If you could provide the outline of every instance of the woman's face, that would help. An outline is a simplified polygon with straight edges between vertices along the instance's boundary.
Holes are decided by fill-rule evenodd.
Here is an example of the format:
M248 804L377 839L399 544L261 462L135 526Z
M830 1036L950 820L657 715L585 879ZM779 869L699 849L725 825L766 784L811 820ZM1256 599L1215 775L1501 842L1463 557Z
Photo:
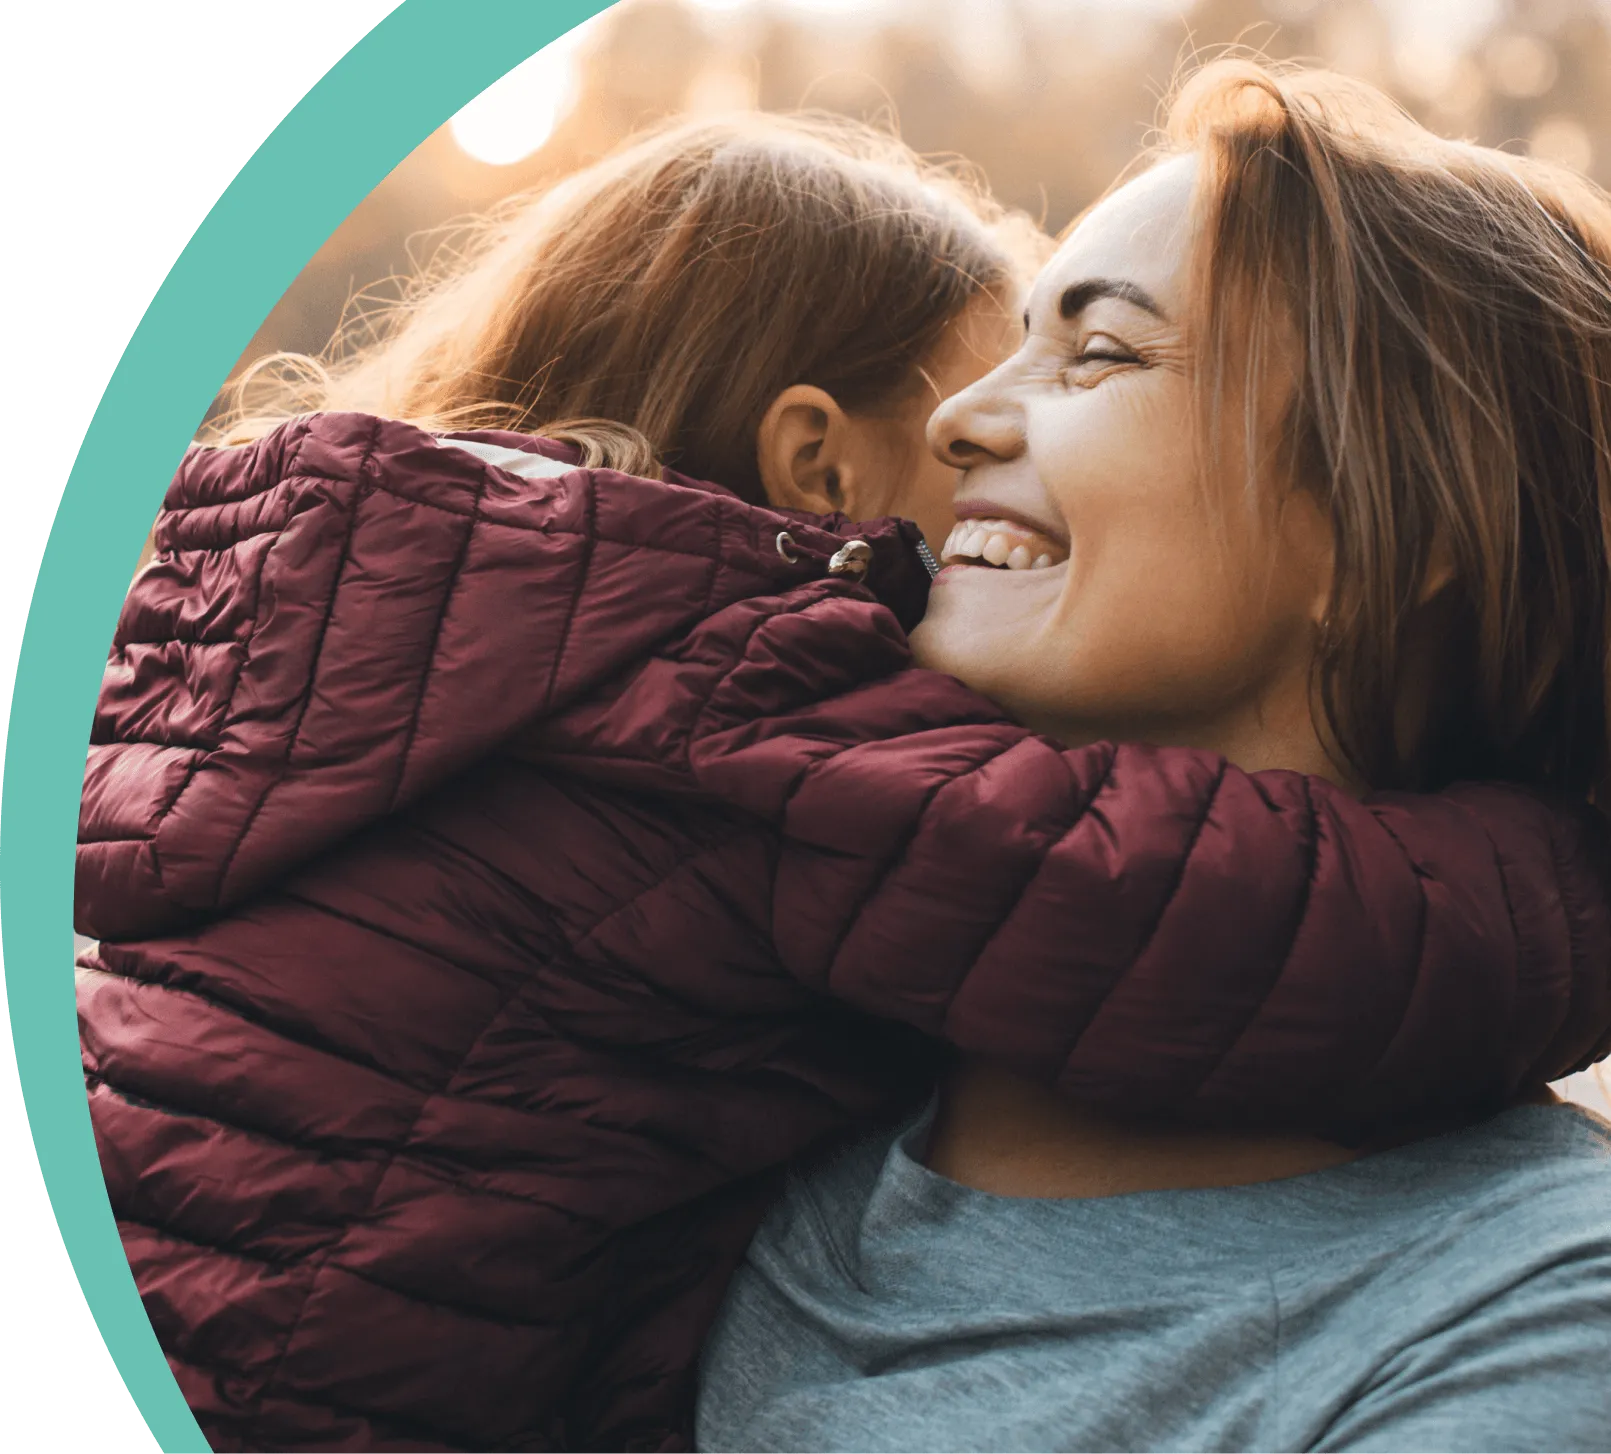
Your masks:
M1187 280L1195 158L1168 161L1123 187L1088 214L1033 285L1023 343L1006 362L937 408L929 424L929 442L940 460L965 470L927 617L912 640L922 664L956 675L1030 724L1067 742L1118 738L1209 747L1249 767L1287 766L1324 771L1309 715L1308 683L1313 637L1329 588L1330 531L1309 496L1270 483L1249 503L1243 450L1225 448L1223 478L1204 478L1193 436ZM1240 424L1241 402L1232 397L1225 413Z

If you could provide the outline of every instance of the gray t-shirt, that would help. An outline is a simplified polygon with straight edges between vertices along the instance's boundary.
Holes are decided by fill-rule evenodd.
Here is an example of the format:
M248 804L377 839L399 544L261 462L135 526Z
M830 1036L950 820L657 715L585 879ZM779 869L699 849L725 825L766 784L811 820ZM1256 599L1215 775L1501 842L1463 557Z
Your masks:
M1525 1106L1474 1127L1311 1174L1253 1186L1082 1199L1009 1199L970 1190L928 1171L917 1161L930 1118L831 1152L797 1171L751 1246L705 1349L696 1434L703 1450L1049 1450L1136 1449L1605 1450L1611 1447L1611 1126L1581 1108Z

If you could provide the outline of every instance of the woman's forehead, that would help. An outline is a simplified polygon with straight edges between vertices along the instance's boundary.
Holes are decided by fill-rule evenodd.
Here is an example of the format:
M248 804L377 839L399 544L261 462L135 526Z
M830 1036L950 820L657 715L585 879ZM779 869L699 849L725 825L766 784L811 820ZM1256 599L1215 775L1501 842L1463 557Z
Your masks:
M1067 238L1036 280L1029 303L1032 318L1056 317L1059 299L1068 289L1097 279L1131 284L1155 298L1175 317L1184 298L1184 282L1192 234L1192 199L1198 171L1197 157L1184 154L1161 163L1121 187L1091 210Z

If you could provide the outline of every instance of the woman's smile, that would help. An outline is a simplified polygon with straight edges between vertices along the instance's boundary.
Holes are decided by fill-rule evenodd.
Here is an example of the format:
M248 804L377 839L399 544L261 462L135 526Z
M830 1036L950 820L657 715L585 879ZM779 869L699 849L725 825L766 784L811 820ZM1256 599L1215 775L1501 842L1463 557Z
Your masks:
M983 566L1010 571L1042 570L1065 563L1069 557L1068 546L1054 537L1052 532L1005 516L981 514L961 519L942 546L941 559L946 565Z

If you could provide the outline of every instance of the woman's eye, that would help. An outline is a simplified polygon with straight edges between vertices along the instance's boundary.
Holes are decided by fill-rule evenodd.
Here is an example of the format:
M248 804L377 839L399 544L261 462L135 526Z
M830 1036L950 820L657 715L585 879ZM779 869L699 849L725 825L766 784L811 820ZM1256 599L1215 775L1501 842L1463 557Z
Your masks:
M1063 371L1065 380L1069 382L1093 381L1093 376L1103 375L1114 366L1140 364L1139 357L1116 340L1105 335L1092 335Z
M1092 335L1074 361L1080 364L1091 362L1130 363L1138 362L1136 355L1114 339L1106 335Z

